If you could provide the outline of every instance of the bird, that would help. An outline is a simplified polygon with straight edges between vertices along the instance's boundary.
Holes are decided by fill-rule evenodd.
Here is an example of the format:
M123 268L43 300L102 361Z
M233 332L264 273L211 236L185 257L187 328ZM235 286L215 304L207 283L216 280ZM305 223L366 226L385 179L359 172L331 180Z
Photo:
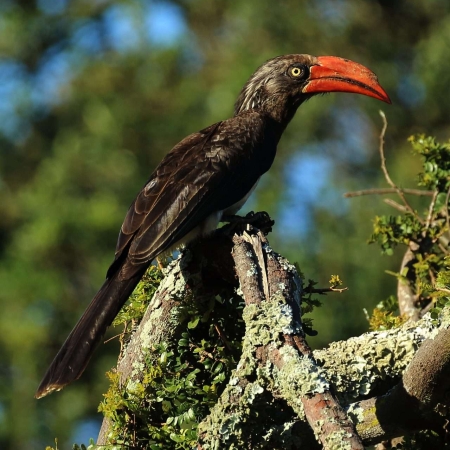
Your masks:
M265 62L251 75L238 96L232 117L214 124L186 137L169 151L153 172L129 208L119 233L114 259L107 272L105 281L69 335L46 372L34 397L40 398L54 391L58 391L81 376L105 332L155 258L214 231L224 216L235 215L253 191L262 175L269 170L274 160L279 140L300 105L315 95L333 92L358 93L391 104L388 95L379 83L376 75L366 67L350 60L334 56L314 56L303 54L290 54L276 57Z

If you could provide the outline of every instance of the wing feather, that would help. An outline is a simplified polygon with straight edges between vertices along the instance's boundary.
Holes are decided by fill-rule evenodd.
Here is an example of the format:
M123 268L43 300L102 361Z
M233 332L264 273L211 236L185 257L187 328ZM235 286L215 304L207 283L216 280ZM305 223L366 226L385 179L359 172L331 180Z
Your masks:
M156 169L129 209L120 232L116 249L116 259L108 272L108 277L114 272L115 268L121 266L121 276L126 279L134 274L143 264L147 264L158 255L171 247L216 211L224 210L241 200L256 182L261 174L256 158L258 143L251 141L247 128L236 124L238 117L216 124L186 138L171 150ZM125 258L128 264L117 264ZM231 129L235 135L230 139Z

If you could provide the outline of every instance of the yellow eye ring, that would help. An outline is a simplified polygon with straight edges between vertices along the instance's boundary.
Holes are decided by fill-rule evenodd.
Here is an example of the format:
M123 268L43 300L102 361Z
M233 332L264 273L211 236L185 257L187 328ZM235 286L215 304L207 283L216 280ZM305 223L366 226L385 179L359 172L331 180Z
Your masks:
M292 69L291 67L290 74L294 77L300 77L303 73L302 69L298 67L293 67Z

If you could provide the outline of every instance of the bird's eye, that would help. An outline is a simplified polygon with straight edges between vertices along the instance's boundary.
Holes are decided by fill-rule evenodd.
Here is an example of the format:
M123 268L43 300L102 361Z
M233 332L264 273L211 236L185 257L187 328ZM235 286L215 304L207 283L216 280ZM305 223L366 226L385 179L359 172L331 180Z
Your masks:
M289 75L293 78L297 79L301 78L305 75L306 71L305 67L301 66L294 66L289 69Z

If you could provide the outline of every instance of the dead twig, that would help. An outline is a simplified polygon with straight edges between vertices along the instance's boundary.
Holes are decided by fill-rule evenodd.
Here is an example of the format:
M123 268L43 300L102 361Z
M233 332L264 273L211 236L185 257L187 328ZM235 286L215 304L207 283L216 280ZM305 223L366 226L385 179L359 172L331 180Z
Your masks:
M446 248L444 246L440 241L438 244L438 246L443 253L447 255L450 253L450 251Z
M383 126L380 135L379 140L380 138L379 150L381 161L381 168L387 182L396 192L402 201L404 205L408 212L412 214L421 224L424 224L423 221L417 214L410 205L406 199L403 190L398 187L393 181L390 176L388 172L386 164L386 160L384 152L384 140L385 134L387 127L387 120L384 112L380 110L379 113L382 118L383 122Z
M215 329L219 336L222 342L229 351L231 352L232 350L228 341L222 330L218 324L216 324L218 323L214 324Z
M391 199L387 198L382 200L390 206L398 210L403 213L405 213L409 212L407 208L405 206L401 205L393 200Z
M450 289L444 288L440 288L435 286L434 288L438 291L443 292L449 294L450 294Z
M368 195L376 195L395 194L399 191L393 188L372 188L363 190L348 192L343 195L345 198L349 198ZM398 188L405 194L419 196L433 196L434 192L433 191L416 189L406 188Z
M120 333L115 335L111 337L103 342L105 344L123 335L124 333L122 332Z
M428 230L431 224L432 219L433 215L434 208L436 204L437 199L439 192L438 190L435 190L431 201L429 206L427 218L426 220L425 229L423 233L425 237L425 234L427 230Z
M447 231L450 231L450 224L449 209L450 191L450 186L447 192L445 206L446 204L445 211L446 217Z
M321 295L330 292L334 292L341 293L348 290L348 287L340 288L332 287L328 287L330 288L314 288L306 292L309 294L319 294Z
M420 318L423 318L435 305L434 301L430 301L425 307L420 310L420 315L419 313Z

